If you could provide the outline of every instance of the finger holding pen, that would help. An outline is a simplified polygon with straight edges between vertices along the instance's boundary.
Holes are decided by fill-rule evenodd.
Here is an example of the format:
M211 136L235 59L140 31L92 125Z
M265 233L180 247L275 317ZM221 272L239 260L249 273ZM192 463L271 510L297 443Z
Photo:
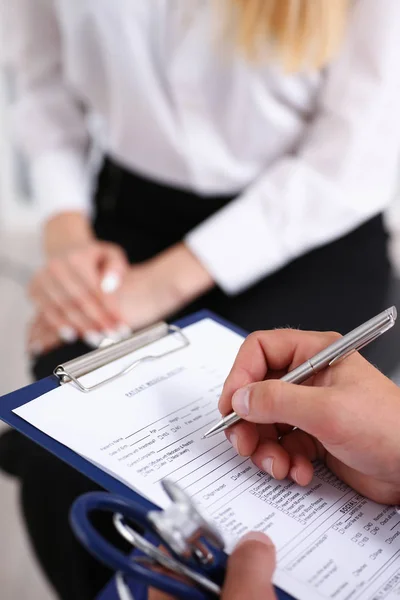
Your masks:
M246 339L239 352L229 375L224 385L219 402L219 409L222 415L226 415L235 410L234 405L238 405L238 414L242 416L252 396L252 411L250 416L244 416L242 421L227 430L227 436L234 444L238 452L245 456L251 455L255 450L262 437L265 439L276 440L292 427L279 425L279 421L271 421L266 435L265 428L261 429L255 425L258 421L251 420L254 413L254 397L258 407L260 396L267 382L280 379L284 374L300 365L310 356L315 354L337 339L339 334L331 333L315 334L311 332L301 332L284 329L280 330L255 332ZM287 475L277 466L276 478L282 478ZM267 407L264 408L263 415L267 414ZM279 381L270 385L279 385Z
M357 353L312 377L302 386L273 379L274 371L291 370L335 339L336 334L317 333L285 330L255 333L245 341L224 386L219 405L222 414L228 414L232 409L244 420L227 430L227 438L233 439L239 454L249 455L258 467L278 479L289 476L301 485L308 485L313 475L312 460L321 459L342 479L360 492L379 502L396 503L400 501L400 472L394 466L400 459L400 450L396 425L400 418L400 392L397 387ZM264 381L266 376L273 378Z

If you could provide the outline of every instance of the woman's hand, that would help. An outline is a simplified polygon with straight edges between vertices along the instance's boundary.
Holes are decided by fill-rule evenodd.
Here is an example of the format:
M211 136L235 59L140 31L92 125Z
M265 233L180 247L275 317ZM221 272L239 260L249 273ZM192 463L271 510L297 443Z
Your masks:
M140 264L131 266L122 284L112 296L118 306L123 321L134 329L139 329L171 314L177 311L187 304L194 298L205 292L214 285L211 277L200 263L184 244L180 243L163 252L154 258Z
M114 331L122 325L122 319L117 306L110 293L123 279L130 268L124 253L117 245L99 241L95 238L81 215L64 215L58 217L47 226L46 245L47 253L49 258L46 266L35 275L31 283L29 292L38 310L51 329L64 341L71 342L80 337L96 346L102 337L99 332Z
M272 579L276 563L274 547L268 537L261 533L253 532L244 536L239 542L228 560L227 573L221 596L222 600L277 600L272 583ZM149 600L172 600L170 596L156 590L150 590Z
M58 334L47 322L42 314L37 314L28 329L27 349L28 353L31 357L34 357L48 352L60 345L60 338Z
M357 353L313 377L305 385L296 385L274 380L293 369L337 339L338 334L305 332L286 330L252 333L245 341L224 386L219 405L222 414L226 415L233 409L246 421L237 424L227 431L228 438L241 455L250 456L257 466L279 480L289 476L302 486L311 482L313 472L312 460L321 459L340 478L361 493L378 502L396 504L400 502L400 389Z

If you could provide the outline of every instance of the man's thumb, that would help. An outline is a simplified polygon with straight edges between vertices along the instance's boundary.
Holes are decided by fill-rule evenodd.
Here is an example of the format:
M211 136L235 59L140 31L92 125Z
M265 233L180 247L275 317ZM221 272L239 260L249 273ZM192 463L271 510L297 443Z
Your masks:
M248 421L260 424L285 423L297 427L318 438L323 438L326 434L326 428L331 425L337 414L334 391L329 387L308 386L289 383L274 379L251 384L236 391L232 398L232 408L239 416Z
M229 559L227 573L223 590L222 600L243 600L243 598L248 598L254 600L275 600L276 598L273 588L272 579L276 563L274 546L268 537L261 533L253 532L244 536L239 542Z

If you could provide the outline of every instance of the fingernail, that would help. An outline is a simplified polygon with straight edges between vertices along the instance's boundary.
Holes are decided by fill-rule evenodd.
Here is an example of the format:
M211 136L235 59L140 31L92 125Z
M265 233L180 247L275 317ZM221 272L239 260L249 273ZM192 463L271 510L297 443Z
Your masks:
M126 339L131 336L131 330L128 325L122 324L120 324L116 329L112 330L105 330L104 334L115 341L120 341Z
M102 291L106 294L111 294L117 290L121 283L121 276L117 273L111 272L106 274L101 283L101 287Z
M116 342L122 341L122 340L126 339L131 336L131 330L127 325L123 324L120 324L116 329L112 330L105 330L104 333L105 336Z
M60 339L67 343L71 343L75 342L78 338L78 336L75 330L71 327L67 326L64 326L60 328L58 332Z
M99 345L99 348L102 348L107 347L114 344L115 342L115 341L109 338L104 338Z
M269 457L265 459L264 459L261 464L262 464L262 468L264 471L265 472L275 478L273 468L274 459L270 457Z
M249 413L249 388L243 388L238 390L234 394L232 398L232 405L235 412L241 416L247 416Z
M110 339L111 341L116 342L120 341L123 339L121 335L118 331L114 330L105 330L103 333L105 337Z
M95 331L89 331L84 334L83 338L86 344L94 348L98 348L105 337L101 334Z
M132 333L131 328L126 324L122 323L118 326L117 330L120 335L124 338L126 338L132 335Z
M268 537L264 534L260 532L253 531L246 534L239 540L236 546L236 548L243 544L247 542L259 542L267 546L273 546L273 544L269 537Z
M292 467L289 473L289 476L297 483L299 483L298 478L298 467Z
M28 347L28 353L33 356L37 356L41 354L42 352L42 345L37 341L33 341Z
M236 451L237 453L238 451L238 438L237 434L233 433L231 433L230 435L229 433L229 438L228 438L230 442Z

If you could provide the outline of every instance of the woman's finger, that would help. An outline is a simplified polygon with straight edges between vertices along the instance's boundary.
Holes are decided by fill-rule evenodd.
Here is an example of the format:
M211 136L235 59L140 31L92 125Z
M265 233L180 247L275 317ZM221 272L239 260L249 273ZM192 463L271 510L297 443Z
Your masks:
M69 261L63 263L63 269L58 262L53 262L49 267L54 282L57 286L59 291L58 299L63 299L59 306L66 318L69 311L80 311L85 315L87 322L87 327L86 331L106 331L115 329L119 321L112 317L96 295L93 294L82 274L85 267L84 262L80 267L71 265Z
M100 266L101 284L101 289L104 294L110 294L115 292L121 284L129 268L129 263L125 254L120 247L102 244L99 249L104 249Z
M69 269L65 269L64 282L61 286L55 276L56 271L54 269L52 275L45 271L36 277L31 287L31 295L41 314L47 326L54 330L63 341L70 343L79 337L84 338L90 345L97 346L104 337L97 332L98 326L94 321L87 317L84 310L73 303L65 292L65 288L72 286L73 279L70 275Z
M35 322L30 331L28 343L28 353L34 356L42 354L60 345L61 341L55 331L47 327L43 320Z
M57 336L59 340L68 343L73 343L79 338L77 327L65 318L58 308L50 304L46 304L41 307L43 311L43 320L45 323L47 328L53 332Z
M47 328L52 330L59 339L67 343L71 343L80 337L90 346L97 347L104 338L104 334L96 331L93 321L89 320L83 311L66 302L61 310L56 304L49 303L47 299L38 305Z
M40 328L39 321L38 317L35 317L34 321L28 326L27 339L27 350L29 355L35 355L39 354L41 350L41 346L38 344L37 339Z
M32 282L30 288L30 295L32 299L48 325L57 331L60 338L67 342L73 341L79 336L83 336L86 332L95 331L99 328L97 324L85 316L85 312L71 302L68 291L73 285L73 279L68 268L62 270L58 264L53 261L51 271L47 269L39 273ZM63 274L61 283L61 273Z
M90 332L104 332L115 331L120 324L120 320L113 317L97 297L89 290L83 277L79 275L79 270L85 262L75 268L66 260L56 258L51 261L46 269L39 273L34 279L30 288L30 295L39 309L44 313L52 303L57 307L64 327L75 327L81 336ZM67 329L61 329L63 336L67 333L69 342L71 336ZM110 299L108 303L114 304Z
M111 295L121 284L129 268L129 264L125 254L122 249L115 245L103 242L97 244L88 250L88 256L89 260L82 261L81 256L77 253L71 253L68 257L69 264L74 269L81 280L85 284L95 300L106 312L109 318L116 324L120 323L121 317L118 305Z
M39 277L34 281L31 287L30 294L34 302L43 315L42 318L56 333L60 339L67 343L73 343L78 337L78 331L74 325L67 316L63 313L62 309L64 304L62 294L52 278L45 273L41 273Z

